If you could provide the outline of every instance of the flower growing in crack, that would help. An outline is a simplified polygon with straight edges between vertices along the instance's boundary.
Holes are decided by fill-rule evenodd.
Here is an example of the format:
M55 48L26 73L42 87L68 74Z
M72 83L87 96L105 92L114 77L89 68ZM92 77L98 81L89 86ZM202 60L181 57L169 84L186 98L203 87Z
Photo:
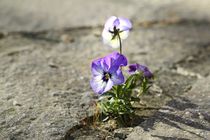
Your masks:
M143 65L141 65L137 63L134 64L131 64L127 67L129 67L128 73L129 71L129 74L135 74L137 72L142 72L144 77L148 78L152 78L153 76L152 72L148 69L149 68Z
M127 38L129 34L129 30L133 27L132 26L131 22L127 19L126 18L111 16L106 22L104 26L103 33L102 31L103 42L114 48L118 48L121 44L121 40L123 40Z
M105 58L100 58L96 60L93 61L91 67L92 74L92 78L90 82L91 86L95 93L102 94L108 91L115 85L119 85L123 83L124 83L125 80L120 67L122 66L126 66L127 64L127 58L123 55L116 52L114 52L109 55L104 57Z

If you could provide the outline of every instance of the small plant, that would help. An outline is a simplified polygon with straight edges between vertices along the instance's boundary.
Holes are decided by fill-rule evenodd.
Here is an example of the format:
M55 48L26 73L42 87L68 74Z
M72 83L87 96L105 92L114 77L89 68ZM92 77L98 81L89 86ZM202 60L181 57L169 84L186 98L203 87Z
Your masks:
M102 58L97 59L92 62L91 68L92 76L90 84L94 92L100 96L98 102L101 111L107 118L113 118L119 120L123 123L133 115L134 111L132 104L136 101L140 101L140 95L146 93L151 85L151 80L153 79L153 75L149 69L146 66L138 64L139 63L129 65L126 57L122 53L122 41L127 38L130 30L131 30L132 26L131 22L127 19L113 16L106 21L102 34L104 44L108 44L110 46L114 48L120 48L120 52L114 52ZM123 74L123 70L128 66L127 74L128 78L126 79ZM134 89L138 93L134 93Z

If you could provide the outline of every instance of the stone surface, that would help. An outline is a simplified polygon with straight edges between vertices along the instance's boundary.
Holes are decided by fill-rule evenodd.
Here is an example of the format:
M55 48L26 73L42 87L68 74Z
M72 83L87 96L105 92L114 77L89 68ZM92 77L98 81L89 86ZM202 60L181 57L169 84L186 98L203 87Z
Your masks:
M167 106L165 106L160 109L151 117L145 121L139 126L135 127L133 131L127 136L127 140L132 140L137 139L141 140L148 139L154 140L165 139L186 139L186 140L190 139L201 140L206 139L206 140L210 138L210 115L209 110L205 109L202 109L200 105L195 103L200 100L198 98L194 101L188 99L188 97L179 97L181 98L174 97L176 98L172 100L167 103ZM209 101L209 98L202 102L205 106L206 106L210 100ZM209 90L209 87L208 89L205 90Z
M207 76L209 77L203 79L199 79L193 86L192 89L185 93L185 96L188 96L189 100L194 103L198 105L199 109L201 109L206 112L210 113L210 83L209 85L210 81L210 76ZM209 119L208 121L210 121Z
M205 140L210 138L210 108L209 110L210 104L210 76L204 78L200 78L195 82L189 86L185 85L186 89L180 90L176 93L171 95L172 99L166 103L166 105L159 109L155 114L135 128L127 137L127 140L140 140L149 139L153 140L166 139L186 139ZM201 63L197 63L196 68L201 67L210 68L205 64ZM194 69L193 65L184 65L189 68ZM198 73L202 74L206 71L204 68ZM170 80L172 80L171 75L167 82L172 83ZM199 53L197 61L201 55L202 58L202 53ZM200 61L205 63L205 58ZM207 46L204 50L209 49ZM209 55L205 55L205 56L209 58ZM168 84L162 84L165 86ZM183 88L177 87L181 89ZM171 91L173 90L168 90Z
M208 139L210 136L210 109L209 85L210 81L210 58L209 54L210 48L209 40L210 36L209 10L210 1L206 0L200 2L193 0L189 0L183 1L179 0L171 1L166 0L160 1L156 0L151 2L146 0L140 2L136 0L128 1L92 1L84 4L82 0L62 1L42 1L17 1L15 2L3 0L0 3L0 31L0 78L0 139L60 139L64 138L69 139L157 139ZM141 102L145 106L140 108L136 112L140 117L135 126L106 131L92 127L83 128L80 124L85 124L84 120L87 116L91 116L96 110L95 101L97 98L91 90L89 85L91 60L101 57L113 51L114 50L102 44L100 36L102 29L101 27L107 17L114 14L119 14L132 19L135 24L133 29L129 37L123 44L123 53L128 57L130 64L135 62L148 65L157 77L153 86L148 95L143 96Z

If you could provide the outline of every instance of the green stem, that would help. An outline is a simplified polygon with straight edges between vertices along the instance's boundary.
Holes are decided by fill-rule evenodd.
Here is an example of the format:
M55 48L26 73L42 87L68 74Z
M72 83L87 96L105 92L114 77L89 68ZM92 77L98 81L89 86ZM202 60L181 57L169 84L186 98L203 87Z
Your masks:
M120 46L120 54L122 54L122 43L121 38L119 34L119 32L117 35L119 40Z

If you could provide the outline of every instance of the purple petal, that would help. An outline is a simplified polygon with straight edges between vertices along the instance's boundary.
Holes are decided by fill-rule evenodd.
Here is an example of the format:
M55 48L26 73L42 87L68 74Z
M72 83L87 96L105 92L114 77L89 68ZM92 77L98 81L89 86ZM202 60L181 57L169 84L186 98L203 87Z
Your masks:
M131 24L130 20L126 19L128 18L119 17L118 19L120 20L120 24L119 27L122 32L124 28L125 29L126 26L126 29L130 30L132 28L132 24Z
M92 88L95 93L102 94L106 86L106 82L102 81L104 80L99 79L96 77L92 77L91 82L90 80L90 84Z
M112 65L126 66L127 64L127 58L123 55L117 52L114 52L112 53L107 56L108 58L112 58L113 60L112 61Z
M111 80L113 81L114 85L119 85L123 83L124 83L125 80L121 70L119 69L118 68L117 72L113 73L112 74Z
M120 67L121 66L126 66L127 64L127 58L123 55L118 53L118 52L114 52L109 55L105 57L105 59L107 63L110 67L109 68L109 72L110 72L112 73L117 71Z
M147 69L149 68L143 65L139 65L138 68L141 72L142 71L145 77L152 78L153 76L153 75L149 69Z
M113 25L113 26L118 27L120 24L120 20L118 18L114 20Z
M120 68L122 66L126 66L127 64L127 58L123 55L116 52L114 52L108 55L103 58L99 58L99 59L93 61L91 66L92 76L90 83L91 86L94 91L95 92L99 94L104 94L102 93L106 92L111 89L113 85L118 85L123 83L124 81L124 77ZM105 75L104 76L104 72L106 72L111 75L109 80L107 81L103 79Z
M91 87L95 93L100 94L102 94L108 91L112 88L114 84L112 80L108 80L108 82L103 81L102 79L97 79L101 77L92 77L91 81L90 82Z
M101 65L101 63L102 59L100 58L101 59L94 60L92 63L91 68L92 74L96 76L99 75L103 74L103 69Z
M105 58L107 57L104 57L101 62L101 64L103 71L108 72L111 66L110 62L108 61L110 60Z
M119 68L120 70L120 65L112 65L112 66L109 70L110 73L115 73Z
M129 67L129 71L128 69L129 74L134 74L137 70L138 64L131 64L127 67Z
M113 61L111 57L105 56L104 59L103 63L105 63L103 65L107 66L103 68L107 71L105 72L108 72L112 65L112 61Z
M131 29L130 27L126 26L120 26L120 31L127 31Z
M150 78L154 77L153 76L152 72L148 69L149 68L143 65L137 64L138 63L134 64L131 64L130 63L128 72L129 74L133 74L138 71L139 71L143 73L145 77Z

